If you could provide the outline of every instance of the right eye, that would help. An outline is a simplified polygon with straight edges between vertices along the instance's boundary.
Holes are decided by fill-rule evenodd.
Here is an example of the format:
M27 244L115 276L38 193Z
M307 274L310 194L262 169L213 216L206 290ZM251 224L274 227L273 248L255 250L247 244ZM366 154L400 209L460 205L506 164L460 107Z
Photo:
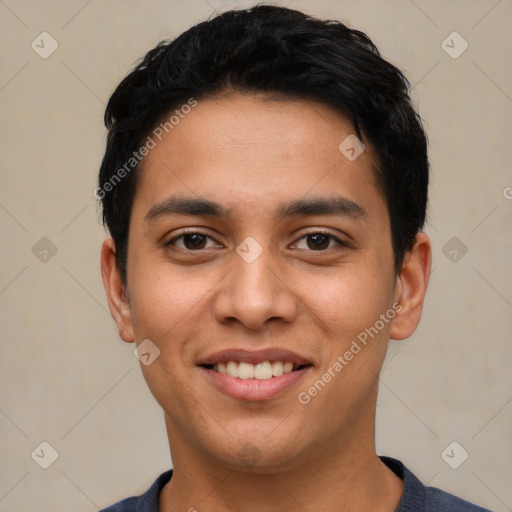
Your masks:
M209 247L205 247L206 240L209 239L213 240L213 238L206 234L202 232L195 230L183 232L179 235L173 238L165 244L167 247L174 246L182 250L186 250L194 252L197 252L197 250L208 248ZM176 242L180 241L181 239L181 244Z

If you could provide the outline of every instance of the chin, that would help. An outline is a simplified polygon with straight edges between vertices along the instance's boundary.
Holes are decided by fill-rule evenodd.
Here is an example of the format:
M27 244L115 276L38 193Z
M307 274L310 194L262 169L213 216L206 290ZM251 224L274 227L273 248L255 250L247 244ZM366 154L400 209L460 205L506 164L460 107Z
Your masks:
M293 461L303 452L299 448L296 440L293 436L289 436L285 439L278 439L274 438L272 442L267 434L254 435L254 432L243 436L229 438L220 451L218 446L210 452L213 457L217 458L219 463L234 471L239 471L257 474L266 474L274 472L286 470L285 468L294 466Z

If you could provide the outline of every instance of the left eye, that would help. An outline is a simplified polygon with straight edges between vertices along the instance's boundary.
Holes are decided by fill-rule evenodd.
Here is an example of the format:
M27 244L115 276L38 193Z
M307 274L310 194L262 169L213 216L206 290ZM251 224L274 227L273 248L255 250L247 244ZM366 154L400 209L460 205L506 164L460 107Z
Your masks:
M330 242L333 241L338 245L343 245L343 243L335 237L329 234L320 232L316 232L307 234L298 240L306 240L306 250L308 249L316 251L321 250L332 248L330 246Z

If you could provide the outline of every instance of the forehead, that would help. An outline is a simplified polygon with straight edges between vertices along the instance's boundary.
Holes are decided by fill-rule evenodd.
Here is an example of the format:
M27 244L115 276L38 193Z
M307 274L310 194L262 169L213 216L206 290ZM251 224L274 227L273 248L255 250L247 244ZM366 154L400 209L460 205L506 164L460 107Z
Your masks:
M148 207L164 200L177 192L191 196L195 195L209 198L233 208L251 207L266 212L277 202L283 203L311 193L315 196L339 192L355 202L383 200L377 189L372 169L373 159L371 149L367 145L357 158L348 158L363 148L358 146L354 128L348 119L333 109L319 103L288 98L278 99L269 95L235 93L199 100L194 108L170 112L169 117L176 114L165 130L165 115L159 133L161 139L151 134L156 144L142 162L135 203L143 203ZM351 145L355 148L351 154L345 151Z

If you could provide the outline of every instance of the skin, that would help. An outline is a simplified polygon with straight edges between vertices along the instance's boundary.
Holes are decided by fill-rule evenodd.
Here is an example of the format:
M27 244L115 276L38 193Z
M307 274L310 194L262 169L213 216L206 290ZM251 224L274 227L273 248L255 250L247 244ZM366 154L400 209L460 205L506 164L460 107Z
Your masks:
M111 311L122 339L129 343L150 339L162 352L150 366L140 365L148 386L163 410L175 473L161 493L160 511L304 511L395 511L403 489L402 481L376 457L374 425L379 374L390 338L403 339L411 335L419 322L431 265L430 240L420 232L398 275L394 273L389 216L384 197L376 185L371 169L373 158L370 146L352 162L338 150L338 144L355 131L346 118L323 104L293 100L277 101L260 95L232 93L203 100L145 157L132 211L129 235L126 286L122 281L115 260L115 247L111 237L104 242L101 256L102 274ZM256 403L221 394L196 365L200 358L226 348L260 349L269 347L287 348L308 358L314 364L296 386L277 397ZM319 379L365 328L371 326L397 302L402 310L307 404L301 404L296 397ZM277 205L294 199L336 196L348 198L366 210L367 218L344 215L303 215L277 220ZM177 194L214 200L232 212L228 218L186 215L163 215L146 222L145 215L155 205ZM235 249L249 235L262 246L263 253L249 265ZM186 228L195 228L208 236L199 240L199 249L185 236L166 246ZM347 244L328 237L318 250L306 234L325 232ZM250 464L241 455L248 442L256 455Z

